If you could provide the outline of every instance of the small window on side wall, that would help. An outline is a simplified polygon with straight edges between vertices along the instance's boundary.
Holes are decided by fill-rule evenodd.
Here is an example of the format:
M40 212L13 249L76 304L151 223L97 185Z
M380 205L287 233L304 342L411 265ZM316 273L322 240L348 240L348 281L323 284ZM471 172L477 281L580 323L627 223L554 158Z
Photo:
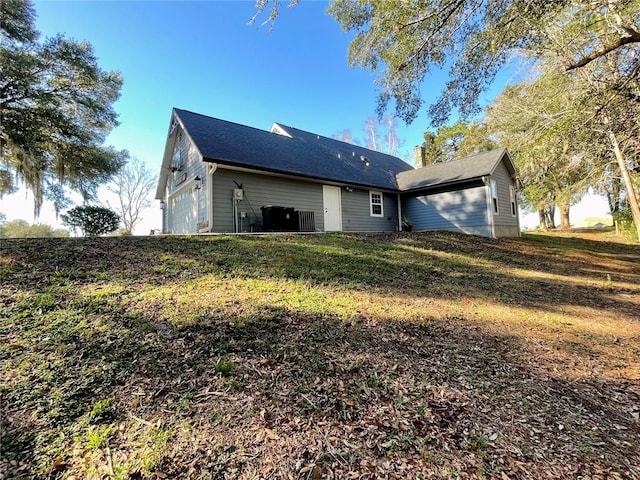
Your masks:
M180 148L177 145L176 147L173 154L171 164L171 170L174 172L178 171L182 171L184 164L183 156L182 156Z
M383 209L383 197L382 192L370 191L370 215L376 217L380 217L384 216Z
M490 180L492 200L493 210L494 214L499 214L498 198L498 194L497 183L495 180Z
M511 215L515 217L517 214L516 194L514 186L510 186L510 197L511 211Z

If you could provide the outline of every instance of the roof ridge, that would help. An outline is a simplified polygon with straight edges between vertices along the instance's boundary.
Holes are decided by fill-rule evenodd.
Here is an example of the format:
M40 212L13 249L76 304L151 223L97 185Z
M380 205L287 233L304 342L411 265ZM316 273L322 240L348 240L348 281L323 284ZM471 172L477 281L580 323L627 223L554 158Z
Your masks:
M447 162L442 162L426 165L417 169L400 172L396 175L399 188L404 191L435 185L444 185L452 182L467 181L487 175L492 175L499 164L505 158L512 164L507 149L502 148L482 152Z
M283 128L287 129L297 130L297 131L323 139L342 144L350 148L354 147L360 149L376 153L374 154L383 155L404 161L399 157L395 155L390 154L359 145L330 137L301 129L297 127L293 127L279 122L273 122Z
M236 125L237 126L252 129L261 132L269 134L274 133L269 130L267 130L249 125L243 124L237 122L226 120L216 117L199 113L184 109L174 107L173 110L178 113L181 112L197 116L206 118L210 120L214 120L228 124Z
M457 158L449 161L431 163L415 169L413 170L418 170L434 168L441 168L465 161L472 160L477 157L486 156L490 154L494 154L498 155L495 159L496 162L500 161L508 150L505 148L500 148L498 149L488 150L483 152L475 153L461 158ZM402 173L406 173L412 170L401 172Z

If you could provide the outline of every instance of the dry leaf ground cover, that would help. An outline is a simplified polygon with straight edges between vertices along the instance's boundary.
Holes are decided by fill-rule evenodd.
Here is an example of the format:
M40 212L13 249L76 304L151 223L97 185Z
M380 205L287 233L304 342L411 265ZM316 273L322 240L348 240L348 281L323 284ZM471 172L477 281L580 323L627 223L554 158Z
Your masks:
M521 239L495 240L445 233L420 234L157 237L1 240L0 247L0 321L1 435L0 470L4 478L97 479L216 478L267 479L396 478L599 479L640 477L640 247L613 242L604 234L589 237L528 235Z

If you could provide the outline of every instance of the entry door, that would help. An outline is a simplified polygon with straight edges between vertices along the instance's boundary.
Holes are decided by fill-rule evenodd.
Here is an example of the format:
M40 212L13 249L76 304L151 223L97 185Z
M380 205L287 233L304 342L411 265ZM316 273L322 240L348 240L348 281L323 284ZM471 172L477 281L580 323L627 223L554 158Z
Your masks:
M341 200L341 191L340 187L326 186L326 184L323 188L324 222L324 231L342 231Z

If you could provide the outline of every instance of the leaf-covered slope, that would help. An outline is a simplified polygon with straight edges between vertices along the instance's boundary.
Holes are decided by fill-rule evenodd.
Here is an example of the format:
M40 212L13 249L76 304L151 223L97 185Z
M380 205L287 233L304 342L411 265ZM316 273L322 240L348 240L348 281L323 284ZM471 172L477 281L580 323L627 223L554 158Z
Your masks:
M0 246L0 351L3 407L1 469L14 478L362 478L511 478L638 477L640 380L639 247L583 239L536 236L498 241L445 233L403 235L238 236L4 240Z

